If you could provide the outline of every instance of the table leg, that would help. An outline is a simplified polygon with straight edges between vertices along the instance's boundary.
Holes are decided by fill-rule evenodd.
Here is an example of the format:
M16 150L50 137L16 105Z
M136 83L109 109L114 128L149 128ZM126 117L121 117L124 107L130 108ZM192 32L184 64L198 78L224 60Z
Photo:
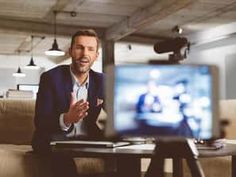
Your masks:
M232 160L231 164L232 162L231 171L231 175L232 177L236 177L236 155L232 155Z
M145 174L145 177L163 177L164 175L164 163L165 159L163 157L159 157L155 156L157 157L152 158L147 171Z
M118 158L117 159L117 177L141 177L141 160L140 158L128 157L120 157Z
M173 177L182 177L183 175L183 165L182 158L178 158L177 157L173 158Z

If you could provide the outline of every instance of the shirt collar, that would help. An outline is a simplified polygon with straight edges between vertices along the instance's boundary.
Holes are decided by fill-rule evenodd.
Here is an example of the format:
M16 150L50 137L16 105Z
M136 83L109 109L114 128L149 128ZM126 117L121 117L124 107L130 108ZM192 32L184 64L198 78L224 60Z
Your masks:
M86 80L83 85L81 85L76 77L72 71L71 66L70 64L70 73L72 77L72 84L75 85L75 84L79 87L84 86L85 84L86 89L88 89L89 81L89 74L88 77L87 76Z

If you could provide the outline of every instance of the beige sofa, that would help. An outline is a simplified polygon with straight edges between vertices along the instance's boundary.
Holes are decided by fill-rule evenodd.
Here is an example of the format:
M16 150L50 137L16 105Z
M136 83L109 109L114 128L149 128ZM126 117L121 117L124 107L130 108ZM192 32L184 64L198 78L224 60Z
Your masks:
M32 136L34 128L33 119L34 116L35 100L20 100L4 99L0 99L0 177L51 177L52 173L50 169L50 162L47 157L43 157L32 154L31 141ZM104 172L104 162L102 159L88 158L76 158L77 169L78 173L83 175L88 174L99 174Z
M33 121L35 102L34 100L22 100L0 99L0 177L51 177L50 162L44 159L47 157L40 157L31 153L31 139L34 127L33 125ZM227 177L231 175L230 157L217 157L219 158L202 159L200 160L207 177ZM224 100L220 102L221 117L230 121L230 125L226 127L226 137L232 139L236 139L236 100ZM89 159L81 158L76 161L78 172L82 174L92 173L100 173L104 171L104 161L100 159ZM142 160L142 170L145 170L148 165L147 160ZM185 168L185 177L190 176L187 168Z
M47 177L51 176L49 166L49 164L43 163L41 162L42 158L36 158L29 152L32 151L30 144L33 131L33 120L35 101L33 100L22 100L1 99L0 102L0 177L11 177L15 176L24 177L43 176Z

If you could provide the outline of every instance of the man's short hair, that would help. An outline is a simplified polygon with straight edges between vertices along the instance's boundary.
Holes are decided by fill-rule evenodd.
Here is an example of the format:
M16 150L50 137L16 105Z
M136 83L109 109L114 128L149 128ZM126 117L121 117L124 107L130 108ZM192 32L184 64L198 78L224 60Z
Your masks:
M97 41L97 50L99 49L99 45L100 41L96 32L94 31L96 30L90 29L82 29L78 31L72 36L71 45L72 48L74 41L75 43L75 38L79 36L88 36L95 37Z

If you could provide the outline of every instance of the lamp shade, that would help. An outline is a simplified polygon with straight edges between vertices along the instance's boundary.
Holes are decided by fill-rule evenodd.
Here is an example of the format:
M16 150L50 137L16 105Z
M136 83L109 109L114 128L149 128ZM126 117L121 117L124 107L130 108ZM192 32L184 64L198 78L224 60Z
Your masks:
M49 56L61 56L65 55L65 52L59 49L57 42L57 41L55 38L54 41L52 45L52 48L47 51L45 51L45 54Z
M57 11L53 11L54 13L54 41L52 45L52 48L47 51L45 51L45 54L49 56L61 56L65 55L65 52L59 49L56 38L57 28L56 23L56 19Z
M34 49L33 42L34 37L35 36L31 35L31 58L29 64L23 68L30 69L39 69L40 67L35 64L33 58L33 47Z
M27 66L24 67L27 69L39 69L40 67L35 64L32 56L29 63Z
M24 72L23 74L20 68L21 67L18 67L17 72L13 73L12 75L15 77L25 77L26 75Z

